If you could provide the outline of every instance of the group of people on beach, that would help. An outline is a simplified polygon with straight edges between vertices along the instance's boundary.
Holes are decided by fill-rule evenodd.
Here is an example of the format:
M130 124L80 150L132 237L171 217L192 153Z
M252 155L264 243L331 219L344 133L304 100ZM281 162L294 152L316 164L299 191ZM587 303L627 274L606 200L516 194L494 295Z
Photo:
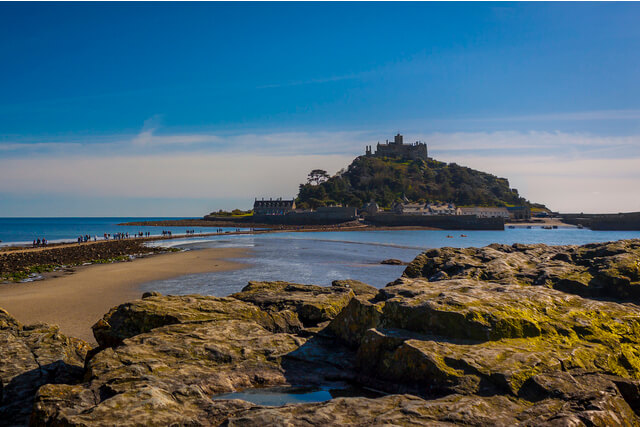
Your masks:
M47 246L48 241L44 238L41 239L39 238L33 240L32 247L38 247L43 246L41 247Z
M107 241L110 240L120 240L134 238L151 237L151 232L139 232L135 233L123 232L113 233L115 234L107 233L103 233L103 239ZM32 246L35 247L47 246L48 242L45 238L38 238L33 240ZM77 236L77 243L85 243L91 241L92 237L88 234ZM172 232L169 230L162 230L161 235L164 237L172 237ZM196 231L193 229L187 229L185 233L187 235L195 235ZM215 233L227 233L230 231L226 231L222 228L217 228ZM98 239L98 236L94 235L93 240L95 243ZM235 231L240 233L240 228L236 228ZM253 231L253 227L249 230Z
M222 228L217 228L216 231L216 233L229 233L229 231L224 231L224 229ZM236 228L235 231L236 232L240 232L240 228ZM253 228L249 229L252 231L253 231Z

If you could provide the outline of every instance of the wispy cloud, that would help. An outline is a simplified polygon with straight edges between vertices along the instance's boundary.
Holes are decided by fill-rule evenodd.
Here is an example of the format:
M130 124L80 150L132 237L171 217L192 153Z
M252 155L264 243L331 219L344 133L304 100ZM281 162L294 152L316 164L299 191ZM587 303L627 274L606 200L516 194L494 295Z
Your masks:
M460 155L466 153L471 153L477 156L496 156L496 150L499 154L516 153L522 156L532 156L546 155L558 157L599 157L603 156L616 157L634 155L640 155L640 135L618 136L603 136L584 133L550 132L529 132L500 131L496 132L473 132L435 133L418 136L427 143L431 153Z
M12 151L15 156L26 155L73 155L93 153L144 154L150 155L162 153L241 153L271 155L358 155L362 153L365 145L374 145L386 136L391 136L391 132L379 131L260 132L231 134L213 133L163 133L158 119L148 120L137 135L102 137L96 140L88 139L60 142L12 142L0 143L0 151ZM457 132L409 133L405 135L405 142L420 140L427 143L430 154L436 157L449 157L470 154L481 157L511 154L523 156L536 156L545 155L566 158L613 157L640 156L640 135L614 136L593 135L588 133L495 131L497 132Z
M640 110L632 109L627 110L603 110L589 111L567 112L548 113L542 114L521 115L494 117L487 117L469 118L464 120L480 122L522 122L545 121L580 121L603 120L636 120L640 119Z

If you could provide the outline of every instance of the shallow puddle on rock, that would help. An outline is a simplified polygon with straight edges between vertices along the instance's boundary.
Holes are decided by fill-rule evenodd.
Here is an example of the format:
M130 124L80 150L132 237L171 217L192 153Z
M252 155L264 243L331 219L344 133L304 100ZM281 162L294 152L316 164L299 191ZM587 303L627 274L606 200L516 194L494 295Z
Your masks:
M215 400L239 399L263 406L281 406L287 404L310 403L327 401L339 397L366 397L373 398L382 396L384 394L371 390L352 386L348 386L343 388L335 388L323 387L319 388L301 387L279 387L248 389L243 391L216 395L211 398Z

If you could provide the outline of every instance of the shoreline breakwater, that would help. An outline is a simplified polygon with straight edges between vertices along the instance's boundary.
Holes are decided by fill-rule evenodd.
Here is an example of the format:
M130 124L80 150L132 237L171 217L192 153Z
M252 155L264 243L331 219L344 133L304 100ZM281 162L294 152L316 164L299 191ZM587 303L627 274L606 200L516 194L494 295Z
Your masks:
M30 274L47 272L63 266L75 266L87 263L97 263L129 260L129 256L139 256L143 254L151 254L165 252L171 249L144 246L144 239L126 239L94 242L63 244L48 247L28 248L0 251L0 280L19 280L26 279Z

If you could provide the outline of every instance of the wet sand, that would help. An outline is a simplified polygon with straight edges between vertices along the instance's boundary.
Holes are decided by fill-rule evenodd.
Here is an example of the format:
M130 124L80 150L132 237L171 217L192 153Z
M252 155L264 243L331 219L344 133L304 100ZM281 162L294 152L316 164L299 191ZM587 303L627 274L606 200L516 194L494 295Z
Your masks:
M182 252L168 253L137 259L132 261L76 267L71 275L60 272L51 273L46 280L27 283L4 284L0 285L0 307L6 310L20 322L26 324L42 322L59 325L63 334L80 338L95 346L95 340L91 331L91 326L113 307L141 297L140 285L152 281L166 279L190 274L233 270L242 268L247 265L229 259L243 257L248 250L241 248L215 248Z

